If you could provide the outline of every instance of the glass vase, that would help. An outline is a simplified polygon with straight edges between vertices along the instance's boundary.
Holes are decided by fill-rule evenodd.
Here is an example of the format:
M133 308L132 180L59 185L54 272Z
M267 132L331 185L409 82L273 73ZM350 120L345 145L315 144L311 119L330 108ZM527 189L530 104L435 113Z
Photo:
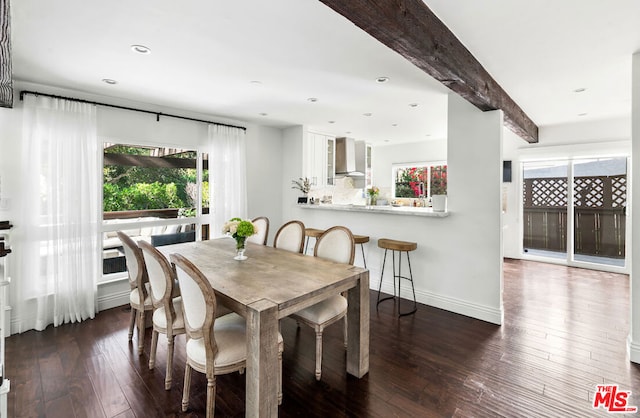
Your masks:
M248 257L244 254L245 252L245 243L246 237L237 237L236 240L236 255L233 260L243 261L247 259Z

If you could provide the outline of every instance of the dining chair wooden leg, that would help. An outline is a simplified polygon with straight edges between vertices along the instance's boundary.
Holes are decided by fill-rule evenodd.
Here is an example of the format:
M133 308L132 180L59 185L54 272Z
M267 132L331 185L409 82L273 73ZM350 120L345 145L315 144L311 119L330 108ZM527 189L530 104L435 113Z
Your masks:
M316 380L319 381L321 380L321 376L322 354L322 339L323 329L319 327L316 330L316 368L315 372Z
M172 368L174 349L174 344L175 336L171 336L168 340L167 355L166 371L165 384L165 390L170 390L172 385Z
M183 390L182 405L182 412L186 412L189 406L190 386L191 376L192 370L191 366L187 363L185 367L184 378Z
M279 345L278 356L279 367L278 378L278 393L277 395L278 405L282 404L283 395L282 390L282 368L283 354L284 344L283 343Z
M344 346L345 350L347 348L348 336L348 325L347 316L346 314L343 318L344 322L343 330Z
M128 341L132 341L133 333L135 325L137 314L137 310L132 307L131 311L128 336Z
M140 356L143 352L144 337L145 327L145 314L144 310L140 310L138 316L138 353Z
M158 339L158 335L159 333L154 329L152 333L152 337L150 350L149 367L150 370L154 369L156 357L157 345Z
M214 416L215 407L216 383L216 379L215 375L210 378L207 378L208 383L207 384L206 417L209 418L213 418Z

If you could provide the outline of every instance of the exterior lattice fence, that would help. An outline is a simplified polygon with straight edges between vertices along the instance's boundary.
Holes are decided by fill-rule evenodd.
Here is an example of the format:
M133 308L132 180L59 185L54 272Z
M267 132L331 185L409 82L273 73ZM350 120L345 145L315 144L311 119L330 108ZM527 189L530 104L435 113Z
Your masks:
M616 176L600 176L576 177L573 184L574 196L574 253L578 254L620 258L625 258L626 190L627 184L626 174ZM537 178L525 179L523 188L524 248L565 252L567 248L567 207L568 197L567 178L559 177L557 178Z

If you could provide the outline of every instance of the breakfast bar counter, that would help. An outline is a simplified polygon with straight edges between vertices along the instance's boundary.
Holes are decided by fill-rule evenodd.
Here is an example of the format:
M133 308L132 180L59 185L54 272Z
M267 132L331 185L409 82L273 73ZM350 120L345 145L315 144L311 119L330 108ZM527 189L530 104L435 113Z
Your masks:
M383 205L373 206L346 204L301 204L297 205L302 209L317 210L341 211L390 214L395 215L402 215L445 218L449 216L449 212L435 212L432 208L426 207L398 206Z

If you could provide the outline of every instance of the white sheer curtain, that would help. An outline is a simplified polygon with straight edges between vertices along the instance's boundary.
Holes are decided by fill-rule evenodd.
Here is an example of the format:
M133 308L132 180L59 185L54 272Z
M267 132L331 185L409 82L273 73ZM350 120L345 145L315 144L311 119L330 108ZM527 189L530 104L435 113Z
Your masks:
M208 129L209 149L209 166L211 206L213 214L213 221L211 231L211 237L218 237L223 235L221 231L225 222L231 218L238 217L245 219L247 215L246 175L246 135L244 129L218 125L209 125Z
M58 325L94 318L97 280L101 272L100 239L99 235L101 190L101 150L98 146L95 106L77 102L31 95L24 97L24 114L21 186L21 227L22 257L21 274L17 282L17 299L15 304L18 333L31 329L42 330L50 324Z

